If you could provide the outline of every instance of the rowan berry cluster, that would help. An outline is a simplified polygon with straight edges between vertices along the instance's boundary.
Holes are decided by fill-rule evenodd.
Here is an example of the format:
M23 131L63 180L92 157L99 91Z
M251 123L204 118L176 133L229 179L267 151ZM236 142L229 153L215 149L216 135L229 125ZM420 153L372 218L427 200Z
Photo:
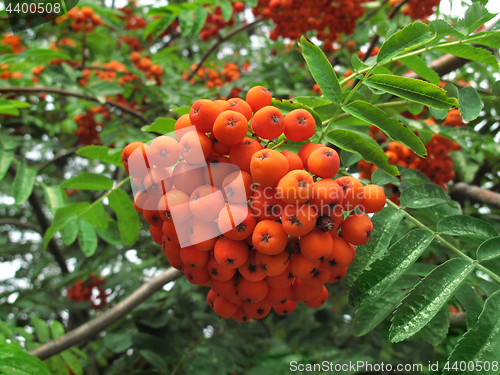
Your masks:
M196 72L195 76L200 81L205 81L205 87L212 89L213 88L219 88L228 83L233 82L240 78L241 74L239 66L232 62L225 62L222 70L220 70L220 65L215 65L212 61L209 67L200 67ZM244 63L242 67L243 71L248 71L250 66ZM183 73L183 79L187 79L189 72L185 71ZM196 82L195 78L191 78L190 83L193 84ZM189 68L192 70L196 69L197 65L193 65Z
M388 157L389 164L402 166L406 168L419 170L425 175L434 183L446 189L445 184L455 177L454 165L449 155L449 151L457 151L462 148L455 142L437 134L433 134L431 140L425 144L427 154L427 158L420 158L412 151L407 147L398 142L389 142L385 149L385 153ZM465 125L459 111L454 109L448 113L442 125L459 126ZM369 179L377 167L363 160L358 162L358 168L360 171L360 178ZM374 126L371 126L369 135L380 144L387 142L387 137L381 130ZM428 119L424 122L431 126L436 126L434 119Z
M130 58L134 66L145 74L147 79L154 78L156 81L158 86L162 84L161 76L163 75L163 69L159 64L153 65L150 57L141 57L140 52L133 52L130 54Z
M65 46L70 47L76 47L77 45L77 43L72 39L65 37L64 37L59 40L51 42L50 46L49 47L50 49L55 51L59 51L59 47Z
M231 18L227 21L224 20L222 14L222 8L218 6L215 10L214 14L208 14L206 18L205 23L200 33L200 39L203 41L207 41L214 37L218 37L220 30L226 27L232 27L235 23L234 14L240 13L244 11L245 7L244 3L239 1L231 3L233 11ZM207 7L210 5L204 5Z
M75 284L67 289L68 297L73 301L77 303L82 302L92 302L92 308L98 310L104 308L107 302L107 294L104 288L105 279L97 277L93 272L89 278L86 282L82 279L78 280ZM98 291L96 298L92 298L92 294L94 289Z
M1 45L10 46L12 50L11 53L16 54L20 53L26 50L26 46L21 45L21 38L19 35L15 35L11 33L8 33L4 34L0 42Z
M40 65L31 69L32 75L33 73L32 82L35 84L37 84L39 80L39 75L43 72L45 68L44 65Z
M193 104L189 113L180 117L175 124L175 138L167 135L155 138L150 145L139 142L130 143L121 154L126 171L133 179L135 209L143 214L150 227L152 239L161 246L171 265L183 271L190 283L212 287L206 299L217 315L242 322L266 316L272 308L280 314L290 314L300 301L311 307L320 307L329 296L325 284L337 282L345 276L349 264L354 260L355 247L368 243L374 228L369 217L356 212L345 218L344 213L358 207L366 213L378 212L385 206L384 190L376 185L363 186L354 176L334 179L340 168L339 156L334 149L310 142L303 145L297 153L286 150L280 152L267 147L271 140L284 136L291 142L303 142L315 134L316 123L309 111L302 109L293 110L284 116L272 103L271 93L262 86L250 88L245 100L237 99L211 101L202 98Z
M0 64L0 68L1 72L0 75L0 79L2 79L6 80L11 78L14 79L22 79L23 77L22 73L16 71L14 72L9 71L9 64L3 63L5 64Z
M361 4L370 0L336 0L338 1L324 0L315 1L309 0L305 1L293 0L259 0L258 5L252 10L255 16L261 15L267 19L272 19L276 26L270 33L270 40L276 40L280 37L293 39L297 39L302 34L316 30L316 37L329 45L333 42L337 40L338 34L343 33L349 35L353 32L357 19L363 15L365 10Z
M121 43L123 42L125 43L135 51L137 52L141 52L143 51L143 47L141 42L140 41L140 40L133 36L120 36L117 42L118 47L121 47Z
M96 26L104 25L104 23L99 15L95 14L93 9L85 6L80 9L77 7L72 8L65 16L58 17L57 22L62 22L69 18L72 20L70 24L73 32L85 31L86 32L92 32Z
M95 113L92 109L91 111L80 114L74 117L74 121L77 123L78 127L75 131L75 135L78 137L80 145L100 145L101 143L99 135L100 130L104 127L104 123L95 121Z
M123 13L124 13L124 16L119 16L119 18L125 21L125 30L133 30L144 29L148 24L146 20L142 16L134 14L136 6L136 1L130 1L128 5L122 8L117 9Z
M433 15L435 11L441 0L411 0L402 8L402 13L409 16L416 21L418 19L426 21L429 16ZM390 3L399 3L404 0L400 0L394 1L394 0Z

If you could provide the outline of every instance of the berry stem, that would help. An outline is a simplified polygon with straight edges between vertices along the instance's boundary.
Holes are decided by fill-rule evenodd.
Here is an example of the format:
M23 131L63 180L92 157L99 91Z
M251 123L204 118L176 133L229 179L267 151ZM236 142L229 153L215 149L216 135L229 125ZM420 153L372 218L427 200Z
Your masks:
M317 143L321 143L330 127L337 119L343 106L345 106L349 101L354 94L359 88L363 83L364 81L377 66L378 68L378 64L376 64L370 68L369 69L367 74L361 78L355 86L348 95L342 104L338 108L329 122L323 130L319 139Z
M275 147L273 147L269 149L274 150L287 143L287 139L285 137L283 140L274 146Z

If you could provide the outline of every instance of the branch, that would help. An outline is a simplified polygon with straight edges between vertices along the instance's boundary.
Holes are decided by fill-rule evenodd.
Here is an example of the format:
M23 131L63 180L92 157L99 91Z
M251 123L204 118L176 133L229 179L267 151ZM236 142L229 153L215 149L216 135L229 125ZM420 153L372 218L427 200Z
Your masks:
M76 97L84 100L93 101L102 104L97 98L91 96L73 92L68 91L61 89L45 87L0 87L0 93L17 92L30 93L34 93L41 92L58 94L68 96ZM108 100L106 104L117 108L141 120L145 124L149 123L147 119L140 113L128 107Z
M466 321L466 316L467 316L466 312L459 312L457 313L450 313L450 326L456 327L458 326L459 327L464 325Z
M53 158L49 160L47 160L41 163L37 166L37 168L39 172L45 168L46 166L51 164L59 159L71 156L73 154L83 146L79 145L68 149L64 149L55 154Z
M91 337L123 317L157 291L161 289L165 284L178 278L183 273L171 267L165 271L140 287L129 296L119 303L94 319L67 333L61 337L53 341L47 343L29 352L29 353L38 357L43 360L59 353Z
M367 60L374 49L379 40L380 37L377 33L372 39L369 47L363 58L363 62ZM403 6L410 1L408 0L404 0L395 6L391 11L388 16L388 19L393 19L398 12L401 8Z
M244 30L246 30L265 20L261 17L257 17L252 23L244 24L234 29L225 36L221 37L207 50L194 70L193 69L186 79L188 81L193 78L193 77L214 50L221 44L236 34Z
M12 225L18 227L23 227L26 229L32 230L39 233L40 235L44 235L40 227L32 223L28 222L23 222L20 220L12 218L13 219L6 218L4 219L0 219L0 225Z
M41 205L36 193L34 188L28 200L39 223L39 232L42 236L46 232L49 227L48 221L44 213ZM51 239L48 246L50 252L51 252L59 266L63 274L68 274L69 270L67 267L65 258L62 254L61 250L54 239ZM15 178L17 171L17 167L14 162L9 168L9 173Z
M500 194L475 186L469 185L461 182L450 186L449 191L451 197L457 199L464 198L469 198L472 202L485 204L490 207L500 209Z

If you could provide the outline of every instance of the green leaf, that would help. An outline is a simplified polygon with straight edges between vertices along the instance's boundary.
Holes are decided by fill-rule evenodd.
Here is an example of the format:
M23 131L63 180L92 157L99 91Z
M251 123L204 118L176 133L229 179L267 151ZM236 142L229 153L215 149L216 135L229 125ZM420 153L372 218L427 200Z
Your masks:
M32 192L37 174L37 168L28 167L25 158L18 167L13 183L11 191L17 205L21 204L27 201L30 196Z
M304 109L311 113L315 121L317 130L322 128L322 122L317 112L310 107L304 104L297 102L293 102L289 100L281 99L276 99L272 98L272 105L284 111L288 111L288 112L292 111L296 109Z
M85 172L81 172L76 176L72 177L68 180L66 180L61 184L61 188L69 188L85 190L108 190L113 188L113 180L103 175L94 173Z
M466 121L470 121L474 120L478 117L481 112L483 104L481 99L479 95L474 87L463 87L459 92L459 108L462 118Z
M472 272L477 264L466 259L460 258L453 258L433 269L430 274L421 280L402 302L395 312L392 321L389 337L391 342L398 342L406 339L418 332L427 324L428 324L453 295L463 282Z
M487 31L489 32L484 32L476 33L467 40L474 44L478 44L486 46L490 48L497 49L500 44L500 32L496 31Z
M176 121L177 120L175 120L171 118L167 118L159 117L161 118L157 118L151 125L148 125L144 126L140 129L144 132L150 132L162 134L162 135L173 132Z
M227 0L222 0L219 4L222 10L222 17L225 22L228 22L231 18L233 14L233 9L231 4L232 3Z
M410 50L426 43L433 39L428 27L426 24L419 22L413 22L405 27L401 30L393 34L383 43L377 56L377 62L382 63L404 51Z
M443 218L438 222L437 227L438 232L453 236L473 236L481 238L490 238L498 236L498 232L488 223L480 219L465 215L453 215L451 216L447 216Z
M496 81L492 86L492 91L495 96L499 96L500 98L500 81Z
M14 105L10 104L0 104L0 114L2 114L14 116L19 116L20 114L20 112Z
M3 179L11 164L14 158L14 152L5 150L3 147L0 147L0 180L2 180Z
M398 170L400 171L402 180L411 182L414 184L420 184L424 182L426 183L430 183L430 179L421 172L417 170L412 169L408 169L402 166L398 166Z
M363 157L367 162L375 164L389 174L394 176L398 176L399 172L395 166L389 164L387 155L383 152L381 148L373 144L366 140L361 136L351 131L340 129L334 129L327 134L326 139L333 144L342 149L351 152L356 153Z
M4 341L0 341L0 373L7 375L52 375L47 367L39 358L27 353L18 345L11 343L10 344Z
M419 208L430 207L441 203L445 203L450 202L450 198L444 189L434 184L421 184L419 185L414 185L407 188L401 192L400 200L403 207L412 208Z
M97 248L97 236L94 227L88 221L81 219L78 222L78 239L79 245L85 256L88 257L92 256L95 252Z
M117 246L119 246L123 245L123 242L120 236L120 233L117 222L113 220L111 220L107 226L105 230L103 230L98 227L96 227L97 234L105 241L110 244Z
M102 230L105 230L112 219L111 218L106 211L103 204L99 202L99 203L92 205L83 215L85 219L91 224L96 227Z
M60 356L61 355L65 362L75 375L83 375L83 369L79 359L68 350L64 350L66 351L61 352Z
M477 321L480 314L483 308L483 301L480 295L476 292L475 288L467 284L464 284L456 291L455 296L459 302L463 307L467 313L466 317L467 327L470 329L477 329Z
M474 47L468 44L460 44L456 45L445 45L441 47L433 47L433 50L451 54L462 58L487 64L493 66L497 71L499 68L499 64L494 55L489 51L483 48L478 47Z
M60 186L49 186L43 185L43 189L44 193L45 201L52 215L54 216L58 208L62 207L64 204L64 194Z
M76 203L65 206L58 208L55 214L51 227L49 227L44 236L44 241L43 243L45 249L54 235L64 227L69 224L75 221L75 220L82 212L88 208L90 204L87 202L80 203Z
M143 38L145 41L149 35L153 33L153 39L157 39L161 33L163 33L172 23L177 17L177 15L173 13L169 13L165 14L162 14L162 18L154 20L147 25L144 31Z
M198 35L201 31L202 30L205 23L208 12L207 8L201 7L201 6L196 9L194 13L195 21L194 26L192 32L193 35ZM232 12L232 8L230 4L229 4L231 11ZM232 14L231 12L231 16L229 16L229 20L231 18ZM224 18L224 14L223 12L223 16Z
M439 85L440 77L433 69L428 66L426 62L417 56L410 56L403 58L399 59L400 62L405 65L419 76L424 79L436 85Z
M463 38L465 35L461 33L448 23L446 21L439 19L440 20L435 20L429 23L429 28L433 35L435 33L435 39L438 40L446 36L451 36L459 38Z
M75 242L78 236L78 230L79 232L78 224L76 218L69 223L60 229L59 232L61 236L61 238L66 246L68 246Z
M107 334L104 338L104 343L106 347L115 353L121 353L123 352L132 346L132 335L129 333L124 333L122 334Z
M184 38L185 37L191 34L194 26L194 11L183 10L179 15L179 22L181 30L181 34Z
M57 321L58 320L53 320L50 327L51 335L52 339L55 340L61 337L65 334L65 330L64 327L61 322Z
M115 212L117 216L120 234L124 242L127 246L133 245L139 237L140 227L140 219L132 201L124 191L120 189L115 189L108 195L109 205Z
M346 168L355 164L362 159L360 155L355 153L353 153L343 150L341 150L340 154L340 158L342 165Z
M495 360L498 364L498 354L500 351L500 309L497 307L500 306L500 291L498 291L487 298L483 311L479 317L477 329L469 329L458 342L448 359L449 363L461 362L478 364L479 363L486 364L488 361L491 365ZM472 371L467 370L458 372L453 370L445 373L450 374L463 374L486 375L492 373L491 367L487 370L481 370L475 366Z
M301 48L302 53L312 75L316 82L319 86L323 93L324 97L330 100L335 104L340 105L342 101L342 91L337 77L333 67L321 49L304 36L301 36L298 44Z
M184 115L185 114L189 114L191 107L189 106L182 106L171 110L169 111L177 114L180 116Z
M371 182L374 184L381 185L381 186L392 183L398 183L399 181L398 179L394 177L387 174L387 173L380 169L376 169L372 175L371 178Z
M494 259L500 256L500 237L496 237L488 240L484 242L478 247L477 252L477 260L484 261Z
M445 90L446 90L449 97L453 97L457 98L459 97L459 93L458 89L454 84L450 83L446 83L443 88Z
M432 319L420 331L424 339L432 345L435 346L439 345L446 337L449 329L450 321L450 314L447 305L444 305Z
M389 254L382 259L376 261L370 265L370 269L363 272L355 282L349 292L349 303L355 307L368 304L380 296L419 258L422 253L430 244L434 238L433 234L421 229L416 229L409 232L389 248Z
M98 81L97 83L90 86L88 88L96 94L109 96L113 95L122 94L123 92L123 87L120 85L116 83L103 81Z
M360 101L354 101L343 107L343 110L352 115L376 126L383 131L394 140L399 142L410 148L418 155L424 158L427 154L425 146L419 138L414 133L398 120L388 117L384 111L366 102Z
M47 366L52 373L54 375L70 375L69 369L66 366L64 360L60 354L52 356L44 361Z
M152 365L158 370L161 375L167 375L168 373L168 365L162 357L158 354L151 350L144 350L144 349L139 351L142 356Z
M76 154L80 156L85 157L89 159L96 159L104 163L108 163L124 169L123 164L121 160L121 154L123 150L119 149L114 149L108 148L104 146L90 145L92 146L87 146L77 151Z
M476 2L469 7L465 13L465 17L459 20L457 25L460 30L463 30L469 34L473 32L482 25L490 20L495 17L496 14L489 13L483 5L478 2Z
M49 328L47 325L47 323L43 320L35 316L31 318L31 322L34 326L36 335L38 339L41 343L45 343L49 341L50 337Z
M358 54L352 54L351 59L351 63L354 70L357 71L366 67L366 65L361 61L357 55Z
M384 74L380 74L371 76L364 81L365 85L378 90L384 91L408 100L411 100L429 107L448 110L458 106L458 101L454 98L449 98L444 90L433 84L420 80Z
M363 336L372 330L388 316L399 304L406 292L402 291L396 292L390 289L374 301L359 308L353 321L353 329L356 336Z
M48 62L53 59L71 60L71 56L61 52L52 50L47 48L45 49L39 48L41 49L30 49L25 52L27 59L39 63L44 62Z

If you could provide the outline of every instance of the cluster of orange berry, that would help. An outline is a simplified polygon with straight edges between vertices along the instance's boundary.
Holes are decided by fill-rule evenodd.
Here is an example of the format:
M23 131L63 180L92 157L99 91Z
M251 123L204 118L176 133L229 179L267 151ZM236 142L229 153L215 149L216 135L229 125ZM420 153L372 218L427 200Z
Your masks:
M140 40L133 36L120 36L117 42L118 47L120 47L122 42L126 43L131 48L135 51L137 52L141 52L143 51L143 47L141 42L140 41Z
M130 1L128 5L118 10L125 14L123 16L119 16L119 18L125 21L125 30L133 30L144 29L147 25L147 21L141 16L134 14L134 10L136 6L135 1Z
M0 75L0 79L2 79L6 80L10 78L15 79L22 79L23 77L22 73L15 71L17 72L12 72L8 70L9 68L9 64L3 63L5 64L0 64L0 68L1 72Z
M44 65L39 65L39 66L32 68L31 71L33 75L32 80L34 84L38 83L39 79L38 76L43 72L45 68Z
M241 74L240 71L240 67L236 64L232 62L225 62L223 69L219 73L220 66L210 62L211 67L201 67L196 71L196 75L199 80L205 80L206 78L205 86L210 89L215 88L219 88L228 83L233 82L240 78ZM249 67L249 63L244 63L242 67L244 71L248 71ZM185 71L183 73L183 79L187 79L189 72ZM190 69L192 70L196 69L196 65L191 65ZM193 77L190 81L191 85L195 83L195 80Z
M130 58L135 67L140 70L143 71L148 79L153 78L157 81L157 85L161 85L162 81L161 77L163 74L163 69L159 64L153 65L150 58L146 57L142 58L139 52L131 52Z
M316 123L309 111L302 109L293 110L284 116L272 103L271 93L262 86L249 89L245 100L237 99L211 101L202 98L193 104L189 113L180 117L175 124L175 138L167 135L157 137L149 145L136 141L126 146L122 154L122 161L128 174L132 177L135 194L134 205L150 225L151 238L161 246L171 265L182 271L190 283L212 287L206 299L218 316L242 322L264 317L272 310L285 315L294 311L297 303L302 302L311 307L322 306L329 296L325 284L337 282L343 278L355 255L355 246L365 245L371 237L373 226L368 216L357 212L345 218L344 213L358 207L366 213L378 212L385 206L384 190L378 185L363 186L354 176L335 178L340 168L339 156L334 149L310 142L304 144L296 154L290 150L278 151L267 146L284 135L291 142L303 142L315 134Z
M15 35L12 33L7 33L5 34L4 34L0 42L0 44L8 46L10 46L12 50L11 53L16 54L20 53L26 50L26 46L21 45L21 38L19 35Z
M276 26L270 33L270 40L277 40L280 36L284 38L297 39L300 35L317 29L316 37L320 40L330 44L335 41L340 33L344 33L349 35L353 32L357 19L363 15L365 10L361 4L370 0L323 0L315 1L309 0L305 1L293 0L259 0L258 5L252 10L255 16L261 15L267 19L272 19Z
M79 138L79 143L82 145L100 145L101 143L99 135L100 130L105 126L102 122L96 122L95 117L95 111L91 110L89 112L83 113L75 116L73 120L77 123L78 127L75 131L75 135Z
M77 7L72 8L67 14L67 15L57 18L57 22L59 23L64 21L68 18L72 20L70 24L73 32L78 32L82 30L86 32L92 32L96 26L104 25L104 23L99 15L95 14L93 9L85 6L80 9Z
M237 1L230 4L232 5L233 13L231 17L228 21L225 21L222 16L222 7L217 7L214 14L208 14L206 18L205 23L200 33L200 39L203 41L208 41L210 38L218 36L221 29L233 26L235 22L234 15L240 13L244 11L245 7L244 2ZM207 7L210 5L204 5Z
M51 42L49 48L55 51L56 51L60 50L56 47L67 46L72 47L76 47L77 43L72 39L71 38L63 37L63 38L57 41L58 42L55 41Z
M426 21L428 17L434 14L435 10L439 4L441 0L410 0L402 9L403 14L410 16L412 19L416 20L418 19ZM390 5L395 6L401 3L404 0L390 0Z
M385 150L385 154L389 157L389 164L403 166L406 168L419 170L425 175L434 183L446 189L445 184L455 177L454 165L449 155L449 151L457 151L462 148L455 142L437 134L433 134L431 140L425 144L427 154L427 158L420 158L412 151L407 147L398 142L390 141ZM458 109L450 110L442 124L457 127L465 125ZM360 178L371 179L371 175L378 167L361 159L358 163L358 168L360 171ZM380 144L387 142L387 137L381 130L371 125L369 135ZM434 119L428 119L424 122L431 126L436 126ZM415 116L420 119L420 114Z
M107 302L107 294L104 288L105 279L97 277L94 273L92 273L86 283L83 279L78 280L75 284L67 289L68 297L73 301L77 303L82 302L92 302L92 308L98 310L104 308ZM95 288L98 292L98 296L94 300L92 297L92 293ZM96 300L99 299L100 301Z

